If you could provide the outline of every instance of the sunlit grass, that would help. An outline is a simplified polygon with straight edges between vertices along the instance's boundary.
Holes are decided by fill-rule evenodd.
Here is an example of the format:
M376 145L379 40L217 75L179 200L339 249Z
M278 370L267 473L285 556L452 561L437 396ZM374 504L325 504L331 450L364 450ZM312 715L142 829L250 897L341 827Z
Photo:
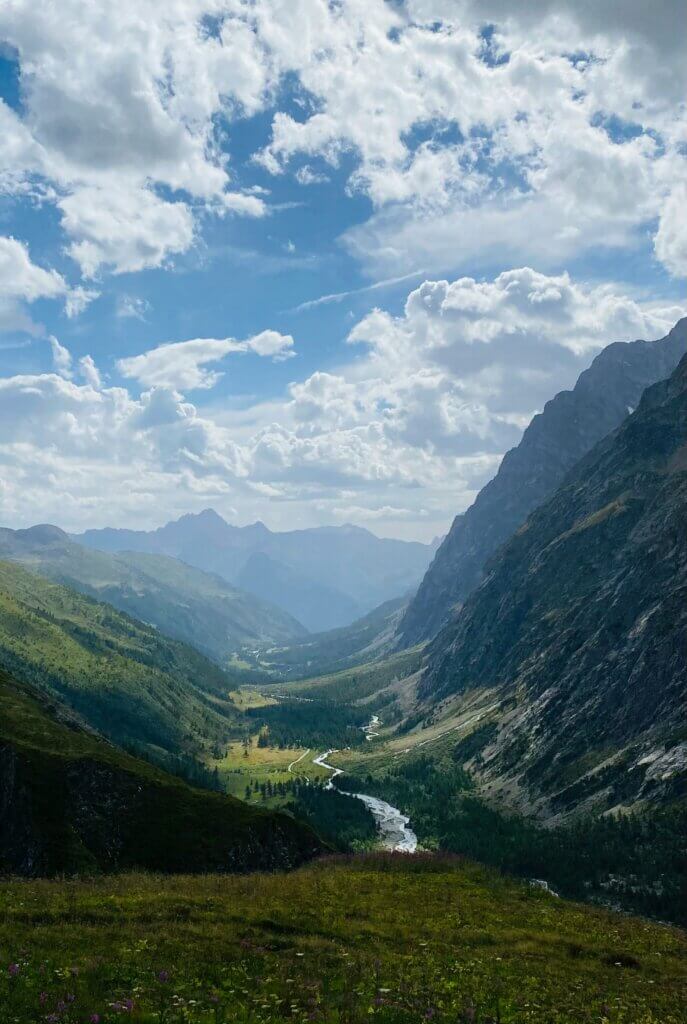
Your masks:
M64 1022L132 1020L153 1022L282 1021L459 1021L546 1024L569 1022L628 1024L683 1024L687 1016L687 941L680 931L573 904L508 881L481 868L452 860L374 856L353 861L326 861L287 875L176 877L133 875L83 882L6 882L0 886L0 962L6 1021L45 1021L61 1002L57 1020Z

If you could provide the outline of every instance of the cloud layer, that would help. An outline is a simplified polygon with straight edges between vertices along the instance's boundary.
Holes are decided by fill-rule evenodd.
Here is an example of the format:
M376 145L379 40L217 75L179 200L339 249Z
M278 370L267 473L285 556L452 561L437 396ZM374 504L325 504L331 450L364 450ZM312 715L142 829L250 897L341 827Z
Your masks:
M503 452L516 442L532 414L559 388L571 385L599 348L613 340L662 337L683 311L677 306L642 304L607 287L581 285L565 274L551 276L520 267L483 283L472 278L426 281L409 293L400 316L376 309L355 324L348 337L350 356L335 372L316 372L293 382L282 399L233 411L210 401L200 410L184 393L216 386L223 361L250 355L278 359L292 351L293 339L270 330L248 339L194 339L160 346L119 362L119 372L133 382L129 388L110 386L90 356L75 362L56 338L51 339L54 372L0 378L0 502L5 518L30 522L37 514L74 528L95 522L157 522L162 508L171 512L213 503L245 518L260 514L276 525L297 513L305 522L355 520L392 532L437 532L494 472Z
M353 159L347 188L368 195L376 211L371 220L345 237L348 247L373 272L400 273L416 267L485 262L501 244L512 261L534 260L548 266L592 246L633 244L646 228L656 235L656 254L672 274L685 274L684 242L674 236L685 176L687 128L683 47L676 43L684 13L680 0L667 0L657 11L635 3L539 2L522 5L464 0L349 0L341 5L322 0L171 0L165 3L63 1L58 7L11 0L0 8L0 38L18 54L23 105L19 114L0 101L0 125L4 140L0 181L7 192L33 192L57 206L70 253L85 277L142 270L165 263L194 244L204 214L264 216L265 200L250 190L235 189L227 141L238 118L269 111L272 137L252 156L274 175L290 173L304 186L321 181L346 156Z

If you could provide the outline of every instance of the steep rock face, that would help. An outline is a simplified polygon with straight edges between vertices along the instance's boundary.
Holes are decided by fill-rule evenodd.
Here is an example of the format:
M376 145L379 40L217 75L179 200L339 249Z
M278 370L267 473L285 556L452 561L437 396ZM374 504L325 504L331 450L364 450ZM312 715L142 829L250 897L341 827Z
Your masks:
M400 625L399 634L403 647L431 639L480 583L486 562L525 520L530 513L552 494L570 469L637 406L645 388L669 376L687 350L687 319L682 319L665 338L655 342L614 343L603 350L581 376L573 390L559 393L529 425L519 445L506 454L495 478L485 486L467 512L457 517L427 572Z
M428 703L477 687L492 688L501 700L497 733L481 753L478 769L495 787L554 815L578 807L607 807L644 800L658 803L687 796L687 393L687 360L685 356L671 378L648 389L635 413L578 464L555 495L534 514L488 565L486 578L457 616L431 643L419 694Z
M90 732L56 706L46 705L39 696L2 675L0 679L0 871L35 876L63 873L142 869L185 873L282 869L293 867L318 854L324 848L312 831L286 815L251 808L229 796L198 790L118 750Z

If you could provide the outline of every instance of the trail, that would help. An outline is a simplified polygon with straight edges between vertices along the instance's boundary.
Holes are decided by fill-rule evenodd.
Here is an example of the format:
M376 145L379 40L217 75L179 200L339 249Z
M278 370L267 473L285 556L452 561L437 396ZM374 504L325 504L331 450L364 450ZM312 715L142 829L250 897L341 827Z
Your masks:
M290 773L292 773L293 767L305 758L310 752L311 748L307 748L301 756L293 761L288 765L287 770Z

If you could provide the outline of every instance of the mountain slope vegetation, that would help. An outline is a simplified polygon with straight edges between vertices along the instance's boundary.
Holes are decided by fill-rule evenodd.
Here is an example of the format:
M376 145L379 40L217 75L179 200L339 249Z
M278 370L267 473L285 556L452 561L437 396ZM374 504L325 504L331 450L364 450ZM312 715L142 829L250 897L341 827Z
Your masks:
M158 871L195 872L282 868L297 865L323 849L313 832L288 816L255 809L229 796L196 789L146 763L129 756L83 727L65 708L20 685L0 671L0 871L32 876L142 868Z
M105 553L75 543L58 527L42 525L24 530L0 529L0 558L18 562L39 573L113 606L141 620L152 624L165 634L192 645L222 665L242 646L288 641L304 635L306 631L292 616L273 605L261 601L252 594L234 588L219 576L202 571L173 558L136 552Z
M682 319L665 338L655 342L614 343L602 351L579 379L573 390L561 392L533 419L518 446L506 454L495 478L483 488L471 508L456 518L399 626L399 637L406 647L432 638L479 584L490 556L523 524L529 514L555 491L571 468L635 409L645 388L669 376L687 350L687 319Z
M62 699L94 727L117 742L168 752L193 751L201 745L220 742L237 727L237 711L226 695L232 687L231 677L190 647L162 636L154 629L112 608L39 576L15 564L0 561L0 666L18 678Z
M498 726L475 758L467 758L493 794L551 817L573 810L664 804L687 797L687 409L687 360L685 356L671 378L646 390L637 410L578 464L555 495L535 512L489 565L487 577L456 618L431 644L419 690L421 699L434 704L452 696L486 690L499 702Z

